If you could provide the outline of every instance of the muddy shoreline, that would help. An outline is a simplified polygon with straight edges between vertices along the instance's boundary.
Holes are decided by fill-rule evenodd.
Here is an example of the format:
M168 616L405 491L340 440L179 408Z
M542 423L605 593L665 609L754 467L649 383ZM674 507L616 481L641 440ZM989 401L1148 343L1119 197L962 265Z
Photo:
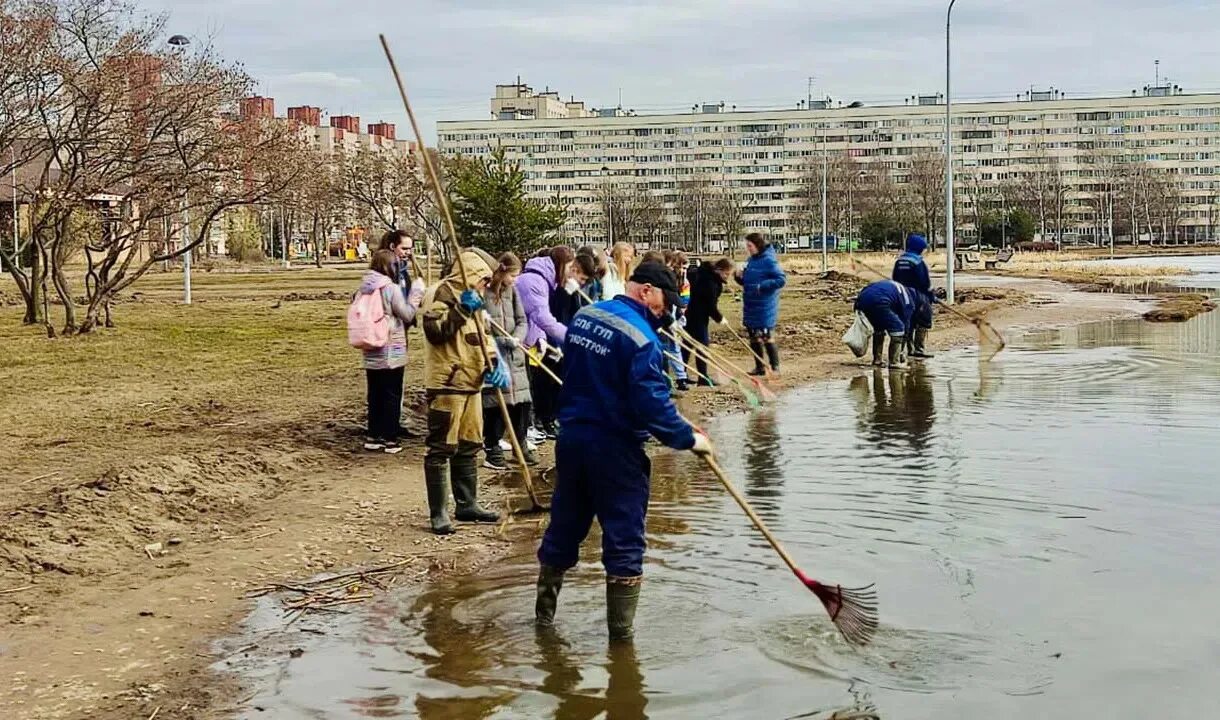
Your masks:
M0 646L0 671L15 679L0 697L15 718L124 718L157 716L206 720L231 717L245 696L237 678L211 669L220 661L212 641L229 635L250 609L249 592L269 583L297 581L330 572L406 561L399 582L425 582L444 573L474 572L512 551L519 529L532 535L535 518L518 518L506 529L464 526L458 535L439 539L427 533L422 488L422 450L417 440L399 457L369 456L352 451L353 429L319 424L290 427L296 441L268 440L266 449L282 454L282 464L259 469L268 480L256 488L239 481L203 502L218 467L267 462L264 452L245 458L239 450L205 449L193 454L197 467L170 468L168 474L188 478L156 495L178 502L169 514L175 521L149 531L147 518L129 517L126 531L140 537L164 538L159 548L133 540L138 551L98 564L88 538L71 539L76 527L60 528L70 549L60 561L64 568L41 567L23 581L1 587L10 631ZM1015 291L999 300L973 303L970 309L987 311L989 320L1006 333L1138 315L1147 305L1130 296L1082 293L1055 281L961 276L964 286ZM780 338L784 367L776 391L858 373L863 365L838 348L839 321L798 323L795 335ZM25 522L52 522L59 508L125 502L125 488L148 484L138 462L132 472L109 483L59 488L21 518ZM741 395L729 387L691 393L680 402L689 416L706 417L747 407ZM974 327L942 317L929 343L942 351L974 343ZM522 494L491 480L484 496L495 505ZM94 564L89 575L59 577L85 556ZM213 425L245 422L217 417ZM225 438L226 428L214 427L217 438ZM165 510L149 508L148 517ZM797 347L812 349L798 356Z

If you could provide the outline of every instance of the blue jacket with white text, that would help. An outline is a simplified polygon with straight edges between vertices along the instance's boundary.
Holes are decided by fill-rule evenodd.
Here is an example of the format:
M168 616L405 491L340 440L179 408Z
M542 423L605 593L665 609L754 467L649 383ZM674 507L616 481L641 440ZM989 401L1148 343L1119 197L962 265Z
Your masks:
M662 351L647 308L629 297L618 297L583 308L570 323L564 345L564 382L560 397L559 423L563 429L575 426L591 426L620 438L643 442L650 434L667 446L681 450L691 449L695 441L692 426L681 417L670 396L669 384L662 368Z

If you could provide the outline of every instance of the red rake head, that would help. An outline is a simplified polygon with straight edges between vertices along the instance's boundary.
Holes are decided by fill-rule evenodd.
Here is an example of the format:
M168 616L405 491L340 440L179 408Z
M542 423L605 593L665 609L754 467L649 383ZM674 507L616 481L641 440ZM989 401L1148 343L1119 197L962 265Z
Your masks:
M876 594L873 585L852 589L826 585L797 572L797 576L806 587L817 596L824 606L834 624L848 642L854 645L865 645L869 643L878 626L878 618L876 608Z

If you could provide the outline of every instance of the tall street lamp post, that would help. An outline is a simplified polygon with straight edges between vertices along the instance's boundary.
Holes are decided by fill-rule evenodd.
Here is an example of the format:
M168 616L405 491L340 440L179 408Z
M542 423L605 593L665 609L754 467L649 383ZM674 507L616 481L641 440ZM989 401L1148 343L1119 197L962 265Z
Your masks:
M946 303L954 304L954 273L955 267L954 222L953 168L951 134L951 61L950 46L951 12L957 0L950 0L946 16L946 59L945 70L946 82L945 97L946 105L944 135L945 160L946 246L947 269L946 274Z

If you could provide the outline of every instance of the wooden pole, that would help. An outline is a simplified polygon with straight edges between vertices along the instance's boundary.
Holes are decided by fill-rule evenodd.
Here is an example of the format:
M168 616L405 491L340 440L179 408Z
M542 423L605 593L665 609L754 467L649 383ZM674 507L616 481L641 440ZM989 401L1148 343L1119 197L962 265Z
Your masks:
M442 215L456 265L464 280L467 275L451 211L444 193L441 188L439 176L425 145L422 134L412 108L403 82L385 35L380 33L379 38L398 88L406 112L417 140L426 171L433 188L438 207ZM519 439L517 435L502 391L496 387L495 394L515 456L519 464L526 489L535 510L546 508L537 499L530 471ZM475 323L486 370L491 371L493 364L486 347L486 337L482 323L477 317Z

